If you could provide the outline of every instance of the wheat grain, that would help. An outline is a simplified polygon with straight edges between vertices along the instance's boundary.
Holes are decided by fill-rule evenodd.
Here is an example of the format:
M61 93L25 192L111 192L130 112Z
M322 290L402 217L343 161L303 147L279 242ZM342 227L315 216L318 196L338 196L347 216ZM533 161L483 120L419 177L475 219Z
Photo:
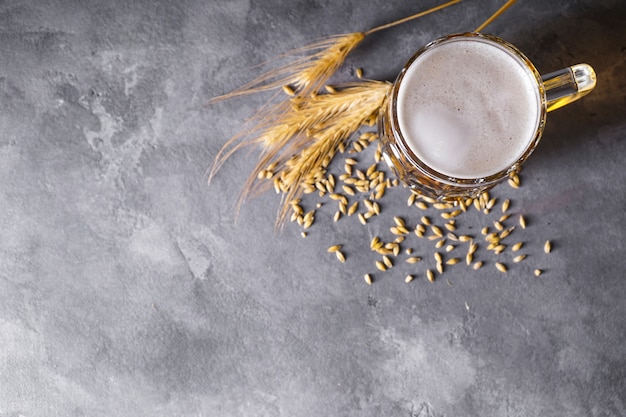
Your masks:
M544 252L547 254L551 252L551 244L550 240L547 240L544 245Z

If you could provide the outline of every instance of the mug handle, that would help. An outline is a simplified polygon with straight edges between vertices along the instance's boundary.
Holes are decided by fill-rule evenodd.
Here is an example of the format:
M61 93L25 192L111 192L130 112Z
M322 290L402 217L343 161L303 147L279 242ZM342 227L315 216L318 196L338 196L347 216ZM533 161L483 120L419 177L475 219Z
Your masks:
M546 95L547 107L548 112L555 110L579 99L592 91L596 84L596 76L595 72L591 66L587 64L578 64L542 76L542 79Z

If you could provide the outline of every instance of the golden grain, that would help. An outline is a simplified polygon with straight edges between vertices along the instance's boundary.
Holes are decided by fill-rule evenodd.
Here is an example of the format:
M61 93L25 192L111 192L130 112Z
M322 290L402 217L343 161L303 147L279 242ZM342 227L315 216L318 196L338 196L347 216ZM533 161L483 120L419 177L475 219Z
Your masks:
M521 216L520 214L519 219L519 223L523 230L524 229L526 228L526 221L522 214Z
M394 221L397 226L401 227L405 227L406 224L405 221L401 218L397 216L395 218L394 216Z
M511 251L515 252L521 249L523 245L523 242L518 242L512 246Z
M427 278L430 282L434 282L435 280L435 276L432 270L428 269L427 272Z
M473 238L471 236L467 235L461 235L463 236L459 236L459 241L464 242L468 242L473 240Z
M416 207L417 207L422 210L426 210L428 209L428 205L422 201L420 201L416 203Z
M540 276L541 275L543 271L540 269L535 269L534 271L534 275L536 276Z
M358 216L359 221L364 225L366 225L367 221L362 213L358 213L357 218Z
M455 246L451 244L450 244L448 245L447 245L445 249L447 251L445 252L450 252L455 249Z
M413 249L409 247L409 248L406 249L405 252L407 255L411 255L413 253Z
M524 254L523 254L516 256L513 260L513 262L517 263L520 262L526 258L526 255Z
M365 282L369 285L371 285L373 282L373 280L370 274L365 274L364 277Z
M551 252L551 244L550 240L547 240L544 245L544 252L547 254Z
M305 238L306 238L307 234L306 232L302 231L301 234L302 237Z
M437 226L436 225L432 225L431 228L431 232L432 230L433 234L439 237L443 237L443 233L441 229Z
M360 79L364 78L363 77L363 72L362 68L358 67L360 68L356 68L355 73L356 77Z
M295 95L295 91L291 86L287 85L283 85L282 88L283 92L287 95L289 96L293 96Z
M502 205L501 209L502 213L505 213L508 209L510 205L510 201L511 200L507 199L502 203Z
M420 257L410 257L406 259L406 262L410 264L414 264L421 261L422 258Z
M479 198L477 198L473 200L473 205L476 210L479 211L481 210L481 199Z
M349 207L347 212L348 216L350 216L354 214L358 208L359 203L360 202L356 201Z
M376 261L375 264L378 270L383 271L383 273L387 269L384 263L380 261Z
M335 252L337 258L340 262L344 263L346 259L344 254L340 251L336 251L338 252Z
M466 256L466 263L468 266L472 263L473 259L473 254L471 253L467 253Z
M435 252L433 255L437 263L441 263L443 260L442 256L439 252Z
M433 206L435 209L442 210L448 209L452 207L450 204L445 203L441 203L437 202L439 203L434 203Z
M334 245L328 248L327 251L327 252L332 253L339 251L342 247L342 245L340 244L336 245Z
M383 262L387 268L389 268L393 267L393 264L391 260L388 256L384 255L382 259L383 259Z
M407 284L411 282L414 278L412 275L407 275L404 280Z
M503 239L509 236L515 229L515 227L513 226L501 232L499 236L500 239Z
M349 186L347 185L342 185L342 188L346 195L347 194L351 196L353 196L355 195L355 191Z
M439 274L443 274L444 270L443 269L443 263L437 263L436 266L436 268L439 273Z
M458 258L450 258L452 259L448 259L446 262L447 265L454 265L460 262L460 259Z
M494 227L499 231L500 231L504 230L504 226L499 221L495 221L494 223Z
M445 239L442 239L436 242L435 246L437 249L442 248L446 241L445 240Z
M497 262L496 261L495 266L500 272L506 273L507 271L507 267L503 263Z
M483 266L483 262L481 261L476 262L472 267L475 270L477 270Z
M449 222L444 225L447 230L452 232L456 230L456 227L454 223L450 222Z
M511 188L517 189L519 188L519 184L514 181L514 180L510 178L507 182Z
M425 216L422 216L421 219L422 224L427 225L425 226L430 226L431 224L431 222L429 218Z

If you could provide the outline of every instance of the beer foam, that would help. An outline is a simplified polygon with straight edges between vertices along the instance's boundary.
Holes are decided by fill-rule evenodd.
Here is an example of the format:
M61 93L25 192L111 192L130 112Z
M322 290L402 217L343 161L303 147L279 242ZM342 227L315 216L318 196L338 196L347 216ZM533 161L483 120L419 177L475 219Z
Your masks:
M541 98L534 75L517 56L495 42L478 38L453 38L423 52L406 70L397 93L397 115L399 128L407 144L416 156L427 165L444 175L464 179L487 177L511 167L522 155L533 139L541 117Z

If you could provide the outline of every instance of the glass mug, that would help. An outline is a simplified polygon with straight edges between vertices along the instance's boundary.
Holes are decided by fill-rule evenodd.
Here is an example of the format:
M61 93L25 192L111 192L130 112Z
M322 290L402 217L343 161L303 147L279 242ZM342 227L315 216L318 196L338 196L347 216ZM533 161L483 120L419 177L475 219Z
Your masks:
M415 192L439 201L446 201L475 197L507 178L519 169L538 144L545 125L546 113L574 101L590 92L596 84L595 71L587 64L575 65L546 75L542 77L531 62L514 46L496 36L474 33L462 33L445 36L430 43L418 51L402 69L385 101L379 117L379 129L384 158L396 175Z

